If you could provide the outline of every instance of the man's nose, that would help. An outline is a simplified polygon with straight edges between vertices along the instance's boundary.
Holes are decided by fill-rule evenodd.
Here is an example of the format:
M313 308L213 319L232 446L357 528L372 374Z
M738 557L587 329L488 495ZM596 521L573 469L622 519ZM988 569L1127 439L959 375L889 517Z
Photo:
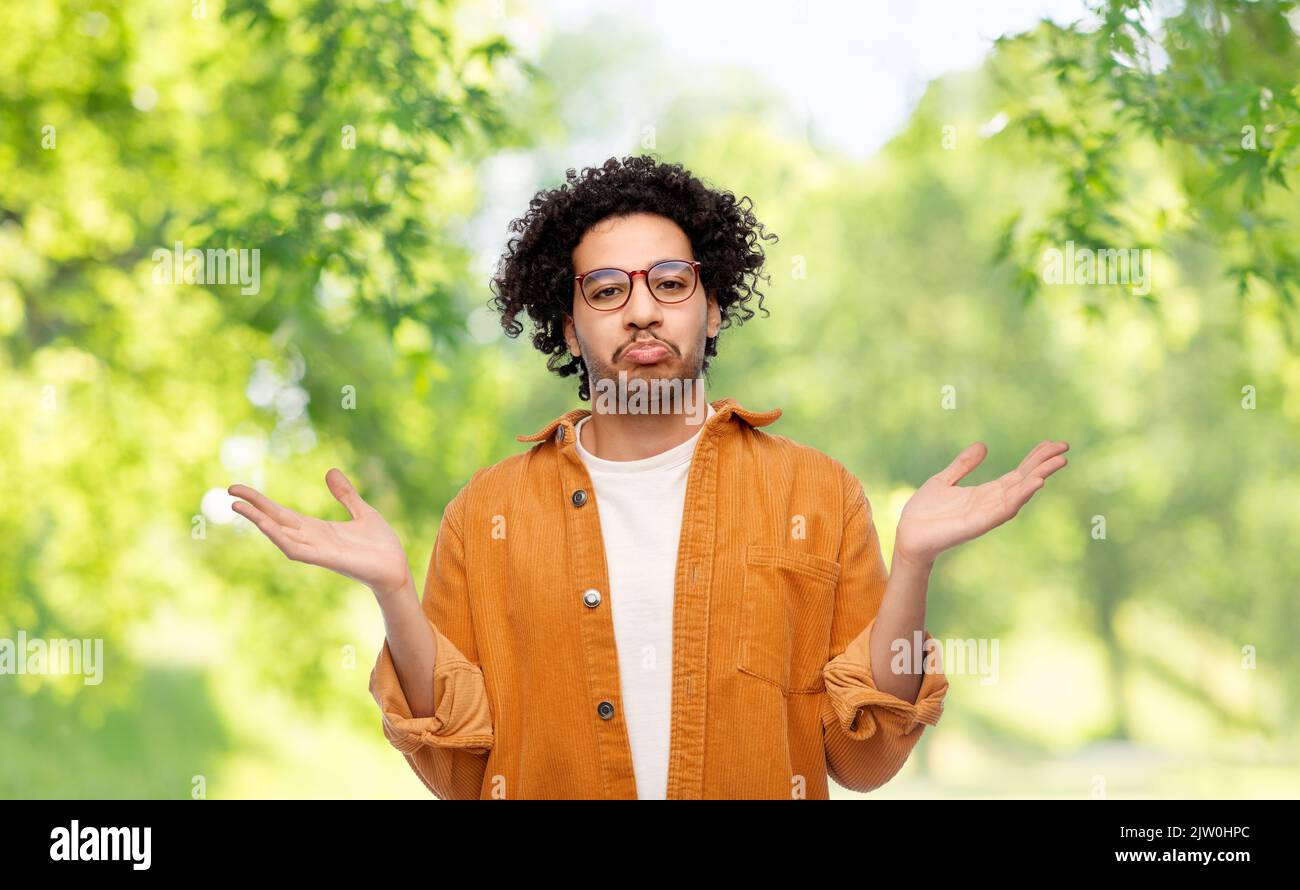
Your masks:
M626 321L642 323L660 318L662 314L660 303L656 300L649 286L645 275L633 275L631 292L624 308L624 313Z

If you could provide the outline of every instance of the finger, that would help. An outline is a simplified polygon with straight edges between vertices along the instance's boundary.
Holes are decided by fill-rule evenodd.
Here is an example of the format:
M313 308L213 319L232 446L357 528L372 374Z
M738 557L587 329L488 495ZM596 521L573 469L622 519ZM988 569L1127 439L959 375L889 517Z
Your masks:
M283 526L291 528L298 528L301 523L301 517L295 512L277 503L255 489L242 484L233 484L228 489L228 493L235 497L243 498L264 514Z
M1039 461L1039 456L1050 443L1050 440L1045 440L1040 442L1028 453L1015 470L1007 474L1008 477L1019 479L1029 472Z
M297 560L301 553L302 544L289 538L285 530L276 522L252 505L238 500L232 506L232 510L248 519L289 558Z
M936 475L949 485L954 485L981 463L987 455L987 447L981 442L976 442L964 449L954 460L950 465Z
M355 519L363 513L372 509L361 498L345 475L336 468L331 468L326 474L326 482L331 492L348 511L351 517Z
M1041 477L1033 476L1027 476L1023 480L1004 489L1000 510L1001 518L999 523L1008 521L1017 515L1021 509L1043 485L1044 481Z
M1040 489L1045 485L1046 477L1067 464L1067 460L1063 455L1059 455L1042 463L1011 488L1008 500L1013 508L1012 516Z
M1049 459L1045 460L1027 474L1026 479L1038 478L1044 479L1068 463L1068 459L1063 454L1059 454Z
M1045 440L1034 447L1017 468L1016 473L1023 475L1027 474L1044 461L1067 450L1069 446L1067 442L1054 440Z

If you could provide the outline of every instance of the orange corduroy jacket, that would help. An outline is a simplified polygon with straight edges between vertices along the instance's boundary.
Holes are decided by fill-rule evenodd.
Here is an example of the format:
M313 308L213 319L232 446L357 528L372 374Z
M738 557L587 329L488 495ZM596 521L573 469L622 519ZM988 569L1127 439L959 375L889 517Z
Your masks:
M714 401L689 468L674 591L671 727L667 798L826 799L829 779L863 793L883 785L899 771L927 726L938 724L948 686L945 674L928 663L914 704L880 690L873 683L868 641L889 578L862 483L839 462L815 449L761 429L780 417L781 411L750 412L730 397ZM625 725L605 554L593 484L575 448L575 425L590 409L573 409L519 440L536 445L473 474L444 510L428 568L422 603L437 640L434 715L413 718L385 639L369 680L385 736L438 798L637 798L633 761Z

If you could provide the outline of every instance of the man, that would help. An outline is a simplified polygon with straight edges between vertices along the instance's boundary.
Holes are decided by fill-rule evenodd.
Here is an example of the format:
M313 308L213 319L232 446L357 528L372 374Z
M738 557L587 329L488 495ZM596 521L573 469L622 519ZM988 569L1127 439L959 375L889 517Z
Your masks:
M1066 442L1042 441L1012 473L978 487L956 486L986 455L975 442L916 492L901 514L890 573L885 568L868 498L857 479L833 458L766 429L782 412L747 410L730 397L703 403L702 378L726 320L744 320L762 262L762 225L732 195L711 190L679 166L637 157L611 160L534 199L492 283L504 328L517 337L521 312L534 321L534 342L560 375L579 375L579 396L597 410L573 409L521 440L533 447L477 472L445 508L420 601L398 537L335 468L325 479L352 519L330 523L296 514L244 485L230 487L236 506L292 559L330 568L370 586L383 613L387 635L370 679L386 736L435 795L444 798L828 798L828 778L858 792L877 788L897 773L927 726L937 724L948 685L924 621L928 578L937 555L1010 519L1065 460Z

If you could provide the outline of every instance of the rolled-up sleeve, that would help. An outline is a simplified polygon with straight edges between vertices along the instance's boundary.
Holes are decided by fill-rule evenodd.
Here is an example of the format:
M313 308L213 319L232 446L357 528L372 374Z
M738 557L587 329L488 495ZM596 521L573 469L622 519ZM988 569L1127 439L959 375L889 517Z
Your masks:
M465 488L446 507L426 576L422 608L438 643L434 668L434 714L414 718L385 638L370 678L370 690L381 711L383 732L433 794L444 799L467 799L480 797L486 765L494 740L490 701L476 646L468 591L461 518Z
M868 498L857 479L846 470L846 516L840 555L841 571L835 601L830 657L823 671L826 689L822 710L823 731L829 776L849 790L865 792L877 789L899 772L927 726L938 724L949 683L942 670L940 651L928 631L923 632L922 651L916 655L924 675L915 702L909 702L877 688L871 671L870 636L883 599L888 577Z

